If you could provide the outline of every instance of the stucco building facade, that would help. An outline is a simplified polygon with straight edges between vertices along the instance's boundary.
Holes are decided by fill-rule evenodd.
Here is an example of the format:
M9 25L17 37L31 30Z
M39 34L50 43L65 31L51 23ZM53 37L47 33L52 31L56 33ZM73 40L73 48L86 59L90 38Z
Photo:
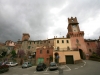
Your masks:
M31 53L36 53L36 63L42 62L40 61L47 63L48 65L49 61L48 61L50 54L53 57L53 61L55 62L55 57L56 59L55 53L58 53L59 63L67 64L68 63L74 63L79 60L84 59L88 59L89 55L90 55L94 52L96 52L97 46L98 45L97 40L88 40L84 39L84 33L85 35L84 31L81 31L79 25L79 24L76 17L75 18L71 17L72 18L68 18L68 23L67 30L68 28L68 33L66 33L66 37L63 37L65 36L58 38L60 37L54 36L55 37L51 39L39 40L29 40L30 36L28 33L24 33L22 37L22 40L18 42L22 43L21 44L21 49L25 50L26 54L28 52L26 51L31 51ZM51 53L49 54L48 55L47 50L50 50L49 52ZM42 49L42 51L44 52L40 53ZM44 48L45 47L47 48ZM72 61L69 61L70 60Z
M78 50L74 51L73 50L71 44L70 38L66 38L66 36L64 39L64 36L61 38L54 37L54 47L53 56L53 60L55 63L57 59L58 61L58 63L61 64L66 64L70 63L74 64L77 60L81 60L80 55ZM57 53L59 55L54 55Z
M37 48L36 51L36 64L43 63L47 64L48 66L51 61L52 61L53 57L52 58L53 54L53 47L48 47L44 46L44 47Z

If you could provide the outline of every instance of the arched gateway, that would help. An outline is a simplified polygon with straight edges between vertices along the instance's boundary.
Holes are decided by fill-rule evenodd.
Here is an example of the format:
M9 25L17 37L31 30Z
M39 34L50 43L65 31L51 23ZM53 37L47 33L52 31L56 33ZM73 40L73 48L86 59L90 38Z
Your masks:
M83 51L81 50L83 49L79 49L79 51L81 59L85 59L85 56Z

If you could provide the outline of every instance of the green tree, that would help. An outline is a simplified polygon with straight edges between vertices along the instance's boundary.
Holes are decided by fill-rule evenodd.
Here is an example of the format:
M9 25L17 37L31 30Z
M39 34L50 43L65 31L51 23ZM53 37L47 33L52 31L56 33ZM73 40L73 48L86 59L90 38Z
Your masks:
M17 54L16 54L15 50L13 50L11 51L11 55L14 59L15 58Z
M6 56L7 54L8 49L7 48L6 46L0 46L0 57L2 58Z

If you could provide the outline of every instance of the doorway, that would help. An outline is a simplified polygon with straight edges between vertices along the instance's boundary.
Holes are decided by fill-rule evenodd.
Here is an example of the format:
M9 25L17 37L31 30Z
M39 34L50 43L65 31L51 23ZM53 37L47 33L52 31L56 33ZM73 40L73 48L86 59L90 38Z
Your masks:
M80 48L79 51L81 59L84 59L84 54L82 50Z
M74 62L73 55L67 55L65 56L66 60L66 64L74 64Z
M37 63L37 64L42 63L44 62L44 58L38 58Z

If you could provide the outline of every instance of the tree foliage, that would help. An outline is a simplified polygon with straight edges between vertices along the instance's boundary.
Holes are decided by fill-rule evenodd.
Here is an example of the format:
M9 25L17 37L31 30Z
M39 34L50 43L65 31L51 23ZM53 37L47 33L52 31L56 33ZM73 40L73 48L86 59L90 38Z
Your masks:
M11 51L11 55L14 59L16 57L16 53L15 50L13 50Z
M17 55L19 56L17 57L21 57L20 58L25 56L25 54L24 50L18 50Z
M27 55L30 56L32 52L30 50L29 52L28 50Z
M3 57L7 55L7 52L8 50L6 46L0 46L0 57Z

